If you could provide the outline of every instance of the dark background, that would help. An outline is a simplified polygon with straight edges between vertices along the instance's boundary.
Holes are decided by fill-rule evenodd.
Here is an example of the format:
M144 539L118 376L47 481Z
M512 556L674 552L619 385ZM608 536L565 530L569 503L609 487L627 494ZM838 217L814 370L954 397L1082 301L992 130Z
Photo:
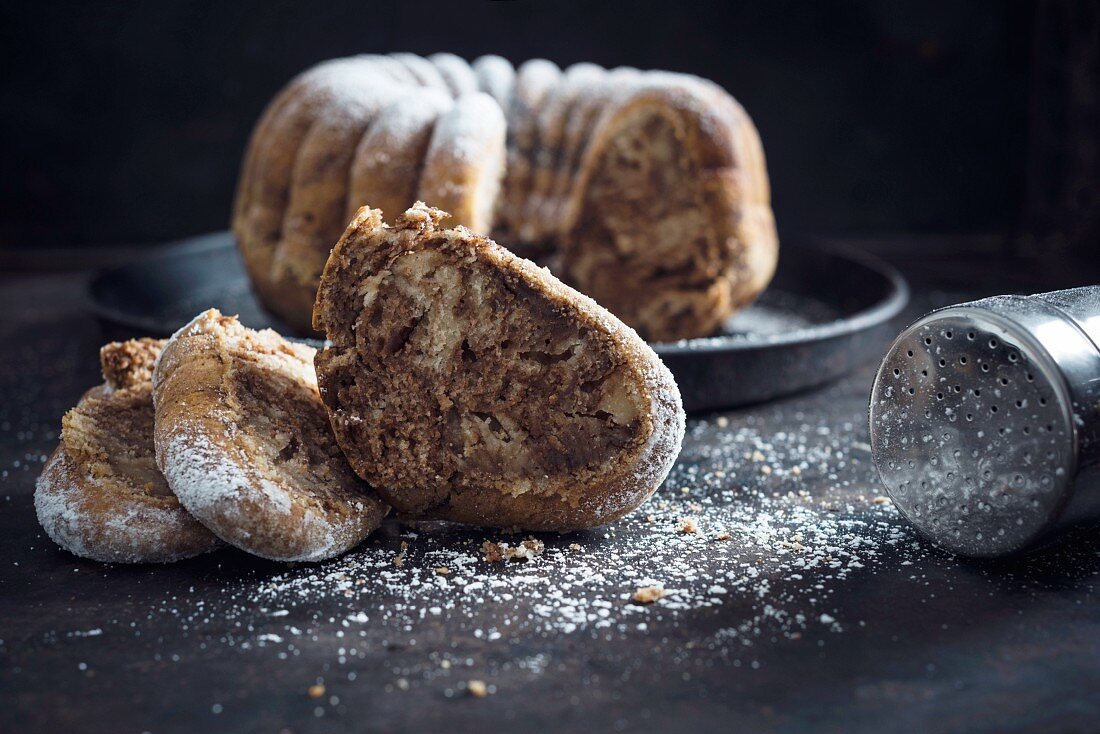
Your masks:
M226 227L238 163L248 134L266 101L295 73L322 59L362 52L449 50L469 58L492 51L517 62L541 55L564 65L581 60L697 73L720 82L744 104L760 128L768 158L780 231L819 234L970 233L1002 238L1013 247L1093 250L1097 240L1097 2L913 2L865 0L850 2L661 3L523 2L372 3L202 2L6 3L0 14L0 249L157 242Z

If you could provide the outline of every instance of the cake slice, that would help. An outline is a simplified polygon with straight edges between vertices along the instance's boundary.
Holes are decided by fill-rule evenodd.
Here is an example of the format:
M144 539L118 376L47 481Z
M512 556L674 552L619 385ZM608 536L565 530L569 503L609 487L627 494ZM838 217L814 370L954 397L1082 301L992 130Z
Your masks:
M63 418L60 444L47 462L36 486L35 505L40 524L57 544L76 555L104 562L168 562L200 554L218 548L222 543L182 507L155 465L153 438L154 413L151 378L152 365L164 343L149 338L105 345L100 352L105 384L89 391Z
M640 506L662 482L678 454L685 426L678 386L653 351L629 328L592 300L563 285L548 272L464 228L443 229L445 213L418 203L388 227L377 210L362 208L336 246L323 273L314 314L314 328L325 332L332 344L316 355L317 376L338 444L359 476L372 483L393 507L406 515L501 527L565 531L607 523Z
M312 364L313 348L287 341L271 330L253 331L212 309L197 316L168 341L154 371L156 460L173 492L192 514L225 541L256 555L281 561L317 561L336 556L357 545L379 525L388 508L354 474L338 449L319 396Z

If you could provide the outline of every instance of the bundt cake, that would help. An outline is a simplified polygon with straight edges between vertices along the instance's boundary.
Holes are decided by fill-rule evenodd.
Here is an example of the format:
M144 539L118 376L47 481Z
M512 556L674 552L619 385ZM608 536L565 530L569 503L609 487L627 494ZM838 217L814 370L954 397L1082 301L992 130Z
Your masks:
M238 185L232 227L256 293L266 307L293 327L308 332L314 294L327 256L354 211L367 204L395 217L418 198L453 213L455 222L492 236L522 257L557 253L563 279L602 304L650 340L665 341L708 335L764 289L774 270L778 247L760 138L746 113L728 93L711 82L690 75L576 64L563 71L547 60L531 60L515 69L499 56L485 56L470 64L453 54L361 56L325 62L297 76L271 102L252 133Z
M331 342L315 356L317 379L336 439L352 467L398 511L407 515L500 527L566 531L608 523L641 505L662 482L678 454L684 431L684 412L673 376L638 335L593 300L564 285L549 272L463 227L443 228L445 213L418 203L387 226L379 210L362 208L334 249L320 281L314 324Z

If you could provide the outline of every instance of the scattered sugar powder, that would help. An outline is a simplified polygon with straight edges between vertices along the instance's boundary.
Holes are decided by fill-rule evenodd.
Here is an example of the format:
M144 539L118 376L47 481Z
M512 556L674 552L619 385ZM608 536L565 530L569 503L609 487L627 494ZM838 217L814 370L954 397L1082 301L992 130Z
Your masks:
M681 458L663 488L644 507L609 527L568 535L542 534L536 537L436 523L403 524L393 521L352 553L321 565L250 565L231 552L223 554L216 587L173 594L151 604L149 618L176 617L183 634L243 649L275 647L281 657L294 657L309 640L360 638L360 646L398 640L408 646L442 628L451 640L465 639L488 645L564 635L582 635L604 639L641 635L661 638L684 626L694 642L733 659L761 642L841 633L860 622L846 617L839 596L851 577L896 567L928 553L890 504L880 503L868 455L846 444L851 425L832 428L802 425L797 432L762 435L748 419L736 428L693 420ZM333 648L337 664L349 659L346 647ZM697 532L682 532L685 517L693 518ZM113 622L125 633L133 624L128 620ZM246 566L234 572L226 563Z

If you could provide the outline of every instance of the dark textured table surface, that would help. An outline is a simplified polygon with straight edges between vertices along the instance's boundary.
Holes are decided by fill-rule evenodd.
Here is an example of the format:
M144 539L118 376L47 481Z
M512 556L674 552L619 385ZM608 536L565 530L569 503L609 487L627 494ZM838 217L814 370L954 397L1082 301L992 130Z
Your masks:
M495 724L532 731L624 730L701 731L1086 731L1100 728L1100 533L1088 530L1020 559L980 564L954 559L917 539L883 498L868 454L865 408L873 364L821 390L750 408L691 417L682 457L657 497L613 527L569 536L542 535L547 550L531 560L488 563L479 549L485 539L514 544L524 538L478 529L390 524L351 555L325 564L285 566L227 551L164 567L105 566L77 559L54 546L36 524L32 501L34 479L56 441L60 417L97 378L96 352L105 332L82 308L82 274L0 276L0 730L56 732L483 730ZM1014 261L991 271L983 259L900 262L916 286L910 317L930 307L1000 291L1035 291L1087 283L1088 274ZM667 595L648 606L631 601L635 589L662 584Z

